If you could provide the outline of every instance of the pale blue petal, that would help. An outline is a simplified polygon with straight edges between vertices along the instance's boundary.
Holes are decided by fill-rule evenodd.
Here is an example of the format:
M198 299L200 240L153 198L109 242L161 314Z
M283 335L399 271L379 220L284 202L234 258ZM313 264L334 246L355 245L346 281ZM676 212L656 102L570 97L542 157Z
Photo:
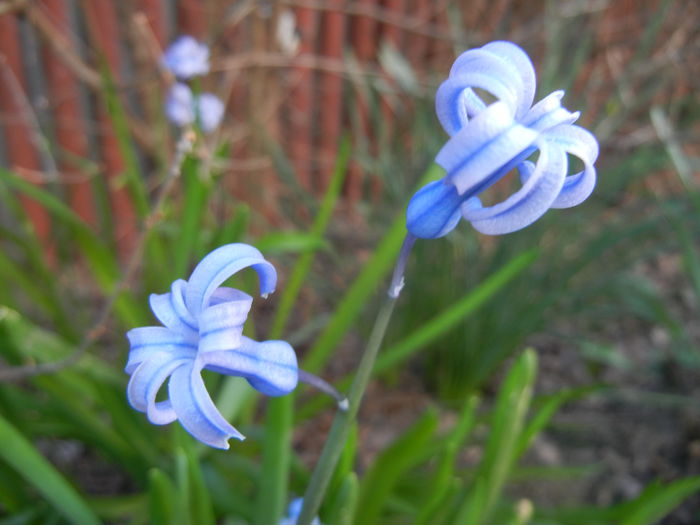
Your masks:
M225 108L223 102L215 95L209 93L205 93L196 97L195 103L201 129L205 133L209 133L215 130L219 125L223 117Z
M233 438L243 440L244 436L225 420L212 401L206 389L201 376L201 363L196 360L182 365L173 372L168 386L170 402L181 424L193 437L206 444L216 448L229 449L228 439Z
M180 128L193 123L195 119L194 104L194 100L193 95L190 89L187 85L180 83L174 83L169 90L165 100L165 112L168 119L174 124Z
M471 221L474 228L485 234L494 235L513 232L528 226L542 216L550 207L562 188L567 169L567 158L565 152L559 148L550 144L544 144L540 150L540 155L535 169L531 171L531 163L524 163L525 181L522 187L514 194L501 203L488 207L480 207L478 202L471 202L462 208L464 219Z
M584 165L584 171L566 177L563 187L559 195L552 205L553 208L566 208L578 205L590 196L596 184L596 171L594 165L599 153L599 147L596 138L585 129L575 125L561 125L544 134L547 142L552 142L568 153L581 159Z
M209 70L209 50L207 46L199 42L191 36L181 36L168 47L162 58L162 65L176 77L182 79L186 79L206 74Z
M201 356L206 368L224 374L245 377L253 387L265 395L276 396L287 394L296 387L298 380L298 365L295 352L291 346L284 341L270 341L258 342L243 336L241 347L224 351L208 353Z
M536 77L534 67L527 53L520 47L512 42L504 41L494 41L481 47L514 66L520 79L520 88L518 92L518 98L516 114L517 119L523 117L528 110L534 100L536 89Z
M172 284L170 293L162 294L151 294L149 298L149 302L151 309L159 321L167 328L190 339L197 338L197 322L188 312L184 302L183 292L186 285L186 281L179 279Z
M156 395L164 382L176 368L192 360L192 356L182 350L178 353L156 352L138 366L131 376L127 388L127 398L131 406L136 410L147 413L148 418L151 423L160 425L167 424L175 420L177 416L169 401L156 402Z
M499 77L495 76L488 69L484 71L465 71L453 76L448 77L439 87L436 94L436 112L440 122L447 133L453 135L466 125L465 114L461 107L460 101L464 90L470 88L481 88L491 93L509 109L511 116L514 114L517 101L517 94L510 85L503 83Z
M202 353L232 349L240 346L243 328L245 322L252 303L252 297L240 291L233 289L228 289L227 300L223 302L218 302L204 309L199 317L199 352ZM212 295L212 301L221 299L221 293Z
M530 147L535 141L538 135L536 132L514 123L507 107L498 101L479 114L464 128L450 139L438 154L435 161L447 171L447 176L462 197L474 196L494 183L509 170L514 159L522 159L531 153Z
M413 196L408 205L406 215L406 225L409 232L419 238L438 238L444 236L455 228L461 217L459 209L462 199L452 184L445 179L427 184Z
M518 46L510 42L496 41L479 48L466 51L455 60L448 79L440 86L436 95L436 110L438 118L448 134L452 135L465 126L469 118L474 116L484 105L480 98L474 94L472 88L479 88L489 92L497 99L505 103L517 119L526 113L533 101L536 86L534 68L527 54Z
M203 258L194 270L188 282L185 297L185 302L191 314L196 318L207 305L212 294L221 284L237 272L251 266L258 274L260 282L260 294L266 295L274 291L276 284L276 271L273 265L268 262L256 248L246 244L237 243L223 246L216 249Z
M126 335L130 343L130 349L127 364L125 368L126 373L132 373L136 368L140 364L154 354L160 352L166 352L175 355L179 355L180 351L184 349L190 352L194 356L196 352L196 342L189 339L164 327L140 327L128 331Z
M569 111L561 106L561 100L564 95L564 91L560 90L552 93L532 107L522 120L522 124L536 131L543 132L562 124L572 124L580 117L580 112L573 113Z

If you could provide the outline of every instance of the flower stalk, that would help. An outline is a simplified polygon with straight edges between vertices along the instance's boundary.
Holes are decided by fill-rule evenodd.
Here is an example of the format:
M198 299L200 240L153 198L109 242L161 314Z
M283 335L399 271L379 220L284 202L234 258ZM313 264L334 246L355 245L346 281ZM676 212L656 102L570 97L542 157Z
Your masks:
M346 411L339 410L336 414L331 429L304 496L304 504L296 525L310 525L317 514L333 473L346 442L349 430L356 417L370 378L400 291L395 291L392 287L387 295L378 314L349 393L348 400L349 405Z

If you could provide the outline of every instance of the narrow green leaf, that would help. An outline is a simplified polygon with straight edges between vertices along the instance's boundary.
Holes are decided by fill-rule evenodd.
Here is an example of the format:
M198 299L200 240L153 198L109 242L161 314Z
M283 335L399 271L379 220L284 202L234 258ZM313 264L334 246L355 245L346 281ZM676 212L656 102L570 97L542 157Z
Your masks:
M100 521L83 499L68 481L8 422L0 416L0 441L3 445L0 449L0 458L13 468L54 506L58 512L72 522L87 525L98 525Z
M600 388L595 386L593 387L583 387L572 389L568 389L557 393L544 399L535 414L527 424L518 438L518 442L516 446L515 459L520 458L528 449L537 435L544 429L554 415L563 404L582 397Z
M515 258L456 303L431 320L421 326L396 344L386 349L378 358L374 372L379 373L393 368L445 333L465 318L470 315L514 278L530 266L538 257L539 251L533 248L522 253Z
M325 329L305 356L303 367L313 373L317 373L322 369L333 350L352 325L371 296L376 292L380 282L389 272L398 254L406 234L405 223L405 217L402 212L395 220L375 251L365 264L363 269L344 295L334 312ZM419 187L436 178L443 169L433 163L420 180Z
M215 521L214 512L208 490L206 486L200 465L192 447L188 447L187 453L188 474L189 478L190 500L190 507L192 519L192 523L199 525L214 525Z
M479 467L478 478L483 480L484 496L474 503L480 507L478 523L484 523L488 521L514 462L517 458L517 447L529 405L534 384L537 364L536 352L528 348L518 359L511 369L501 387L491 422L491 430L485 449L484 457Z
M348 472L340 487L334 500L331 509L326 516L323 522L328 525L350 525L353 523L358 497L358 480L357 475L353 472Z
M694 494L700 492L700 475L675 481L666 485L652 485L646 488L635 501L634 509L619 523L622 525L652 525L657 523L686 499Z
M177 490L172 482L167 475L157 468L153 468L148 472L149 486L148 495L149 507L149 516L150 522L154 525L172 525L176 523L174 504L178 497Z
M188 156L183 163L181 171L182 173L184 206L180 222L176 241L173 246L173 276L180 276L186 273L188 262L192 257L201 227L202 218L206 209L208 197L212 188L211 180L204 180L207 175L199 172L200 164L197 159Z
M324 239L313 232L279 231L262 236L254 243L257 248L266 255L285 253L313 253L321 249L328 249L328 244Z
M473 428L476 420L476 410L479 400L474 396L468 399L463 408L458 421L445 442L441 453L439 457L436 472L431 481L428 495L415 522L416 525L431 525L433 517L444 502L448 495L453 484L456 457L466 438Z
M386 502L400 478L407 470L423 458L423 450L429 443L437 427L438 421L437 413L433 410L428 410L412 427L402 434L386 449L379 455L362 480L355 521L356 525L369 525L380 522L381 513Z

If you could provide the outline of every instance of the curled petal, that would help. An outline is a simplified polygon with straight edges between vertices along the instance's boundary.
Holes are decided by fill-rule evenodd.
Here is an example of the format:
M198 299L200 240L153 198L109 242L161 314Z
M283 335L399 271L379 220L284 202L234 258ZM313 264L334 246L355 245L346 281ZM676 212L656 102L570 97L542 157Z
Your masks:
M512 115L515 113L515 106L517 102L517 93L510 85L502 81L499 77L493 75L488 69L483 71L465 71L450 77L441 84L436 94L436 113L443 127L448 134L453 135L465 126L467 113L462 108L463 101L462 94L466 89L481 88L491 93L502 102Z
M545 143L540 150L540 154L536 167L532 168L532 163L528 162L523 163L524 178L524 184L516 193L500 203L489 207L482 207L478 199L471 200L462 207L463 217L472 222L473 227L483 233L492 235L510 233L526 227L544 214L550 207L562 188L567 169L567 160L565 152L559 148Z
M559 195L552 204L552 208L566 208L578 205L590 196L596 184L596 171L594 165L599 153L599 147L596 138L585 129L575 125L557 126L544 135L548 143L552 142L568 153L580 158L584 165L584 170L576 174L567 176L562 189Z
M126 373L130 374L145 360L151 357L153 354L162 352L177 355L182 351L190 352L193 357L196 352L196 343L180 334L174 332L164 327L140 327L128 331L126 335L130 343L130 350L126 367L125 368Z
M488 187L510 170L514 161L520 162L531 153L530 147L539 136L536 132L515 123L507 107L498 101L476 116L470 123L451 138L437 155L436 160L447 172L449 180L454 184L459 194L464 197L475 195Z
M252 297L238 290L228 289L227 300L212 305L202 311L199 321L199 333L200 339L198 348L200 353L232 349L240 346L243 328L245 322L252 303ZM220 298L222 293L212 295L212 303L215 297Z
M439 120L448 134L453 135L467 123L469 117L473 116L479 109L479 102L484 107L483 102L473 92L473 88L479 88L488 91L497 99L505 103L516 118L521 118L527 111L533 100L535 91L535 75L534 68L527 54L515 44L503 41L496 41L479 48L466 51L456 59L448 78L440 87L436 95L436 110Z
M581 112L576 112L572 113L561 106L561 100L564 94L563 89L552 93L533 106L521 122L531 129L542 132L550 129L562 124L571 124L577 120Z
M127 398L131 406L138 411L146 412L150 422L154 424L167 424L177 419L177 415L173 409L169 401L156 402L156 396L163 383L176 368L192 360L192 355L182 351L174 353L157 352L139 365L133 373L127 387Z
M419 238L438 238L444 236L455 228L461 218L459 208L463 198L458 194L454 185L444 179L427 184L418 191L409 202L406 214L406 224L409 232Z
M151 294L149 298L149 302L151 309L157 318L164 326L177 333L189 338L193 338L197 336L197 321L191 316L186 307L184 302L183 291L186 285L186 281L179 279L172 284L170 293L162 294Z
M514 43L506 41L494 41L483 46L484 49L513 65L515 67L520 78L520 88L518 92L518 97L516 113L516 118L521 118L527 111L533 102L536 90L536 77L534 67L529 57L525 51Z
M298 379L298 366L296 356L292 347L284 341L272 341L258 342L243 336L242 344L239 348L218 352L209 353L202 356L206 368L224 374L245 377L253 387L265 395L276 396L287 394L296 387Z
M169 395L171 404L181 424L190 434L203 443L216 448L229 449L228 439L233 438L243 440L244 436L225 420L212 401L205 387L201 374L201 363L198 359L183 364L174 371L169 382Z
M276 272L274 266L267 261L257 249L247 244L236 243L223 246L209 253L197 266L189 279L185 295L185 302L190 313L196 318L207 305L212 294L221 284L233 275L244 268L251 267L257 272L260 280L260 294L266 295L274 291L276 284Z

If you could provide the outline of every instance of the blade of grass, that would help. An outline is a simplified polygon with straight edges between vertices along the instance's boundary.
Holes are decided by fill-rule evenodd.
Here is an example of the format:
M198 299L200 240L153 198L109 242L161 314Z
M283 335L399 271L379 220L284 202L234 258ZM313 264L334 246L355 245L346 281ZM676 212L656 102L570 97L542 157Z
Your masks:
M539 250L531 249L520 254L459 301L391 347L387 348L377 360L375 372L380 373L396 366L411 356L416 352L438 338L476 310L510 281L526 269L536 261L539 255Z
M0 449L0 458L12 467L53 505L59 513L72 522L87 525L99 525L100 521L80 495L60 473L8 422L0 416L0 441L3 445Z
M472 430L476 421L476 410L478 403L478 398L473 396L468 399L461 413L458 421L444 444L444 448L440 456L426 501L415 521L415 525L428 525L449 494L454 478L455 461L458 453L465 440Z
M375 251L365 264L363 269L346 292L335 310L325 329L305 356L302 367L313 373L317 373L322 369L333 350L351 326L366 304L370 296L375 293L381 280L389 273L403 242L405 235L405 218L402 212L395 220ZM419 187L438 177L443 170L437 165L433 164L426 171L418 185Z
M441 336L457 324L473 314L510 281L531 265L537 258L539 254L538 250L534 249L524 252L508 263L494 274L490 276L462 299L439 314L434 318L408 335L403 339L384 350L378 357L374 370L375 374L387 372L414 355L427 345ZM300 410L298 415L299 419L306 419L316 413L330 402L327 398L317 398L310 401ZM343 389L350 385L352 378L348 376L338 382L338 387Z
M687 498L700 491L700 476L695 476L675 481L664 486L654 485L647 487L636 500L635 509L620 522L621 525L652 525L656 523L668 514Z
M462 523L470 525L488 523L506 479L517 457L517 447L530 401L535 379L537 364L536 352L529 348L518 359L509 372L501 387L491 421L491 430L477 475L477 488L473 489L472 497L464 500L468 508L463 505L458 514L470 517ZM474 494L481 493L477 500Z
M380 523L381 512L394 487L402 475L417 462L417 458L423 458L423 449L429 442L437 428L438 421L437 412L429 410L415 424L379 455L363 478L361 485L355 520L356 525L370 525L374 523Z
M190 156L183 162L182 171L184 205L176 241L173 246L173 271L172 276L181 276L185 274L190 259L199 233L201 220L206 207L209 194L212 187L209 181L203 179L203 174L199 173L200 163L194 157Z

